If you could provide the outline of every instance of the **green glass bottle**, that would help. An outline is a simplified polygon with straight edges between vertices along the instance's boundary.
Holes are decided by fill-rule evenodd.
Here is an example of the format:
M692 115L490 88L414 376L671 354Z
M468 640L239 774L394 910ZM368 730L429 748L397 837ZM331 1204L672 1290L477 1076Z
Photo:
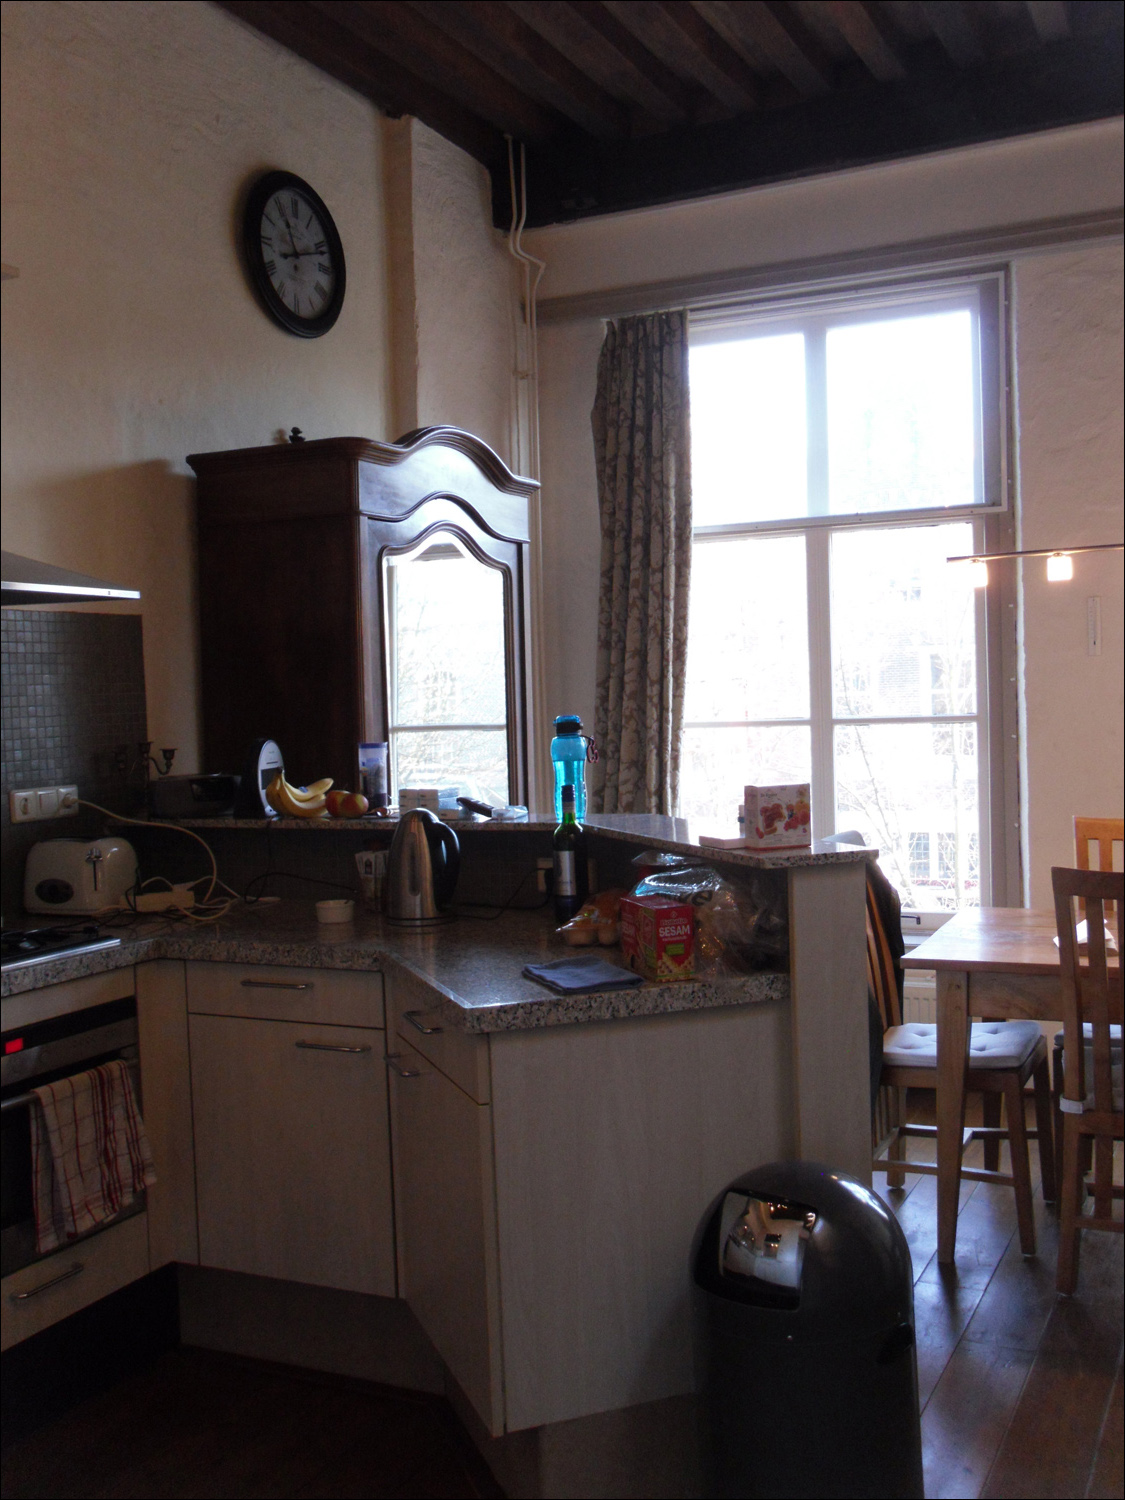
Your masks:
M576 816L575 786L568 783L561 788L562 819L553 836L554 888L555 919L561 924L570 920L585 902L587 894L587 862L585 833Z

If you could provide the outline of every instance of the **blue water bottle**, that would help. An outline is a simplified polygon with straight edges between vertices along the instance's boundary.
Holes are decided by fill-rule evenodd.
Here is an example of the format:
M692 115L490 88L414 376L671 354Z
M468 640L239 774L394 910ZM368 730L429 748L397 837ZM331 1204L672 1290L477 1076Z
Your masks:
M584 821L586 813L586 795L585 768L590 742L582 732L582 721L578 716L564 715L555 718L556 733L551 743L551 755L554 771L554 808L557 822L562 823L562 790L564 785L573 785L575 799L574 814L580 824Z

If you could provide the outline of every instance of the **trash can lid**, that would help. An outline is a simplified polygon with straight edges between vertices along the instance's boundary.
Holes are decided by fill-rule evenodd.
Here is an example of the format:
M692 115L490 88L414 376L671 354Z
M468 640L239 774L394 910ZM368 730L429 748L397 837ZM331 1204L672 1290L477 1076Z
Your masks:
M908 1245L896 1218L873 1192L855 1179L817 1163L770 1162L739 1177L712 1202L700 1225L693 1254L693 1278L698 1288L720 1298L764 1310L761 1331L789 1337L796 1313L802 1336L841 1337L874 1332L912 1317L912 1268Z

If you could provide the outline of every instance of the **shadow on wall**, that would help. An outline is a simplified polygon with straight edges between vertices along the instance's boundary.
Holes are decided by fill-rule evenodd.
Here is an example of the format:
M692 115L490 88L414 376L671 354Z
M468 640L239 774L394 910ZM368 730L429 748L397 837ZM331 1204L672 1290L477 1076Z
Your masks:
M45 562L66 566L141 591L148 674L148 712L154 735L178 749L177 769L195 770L200 714L198 699L198 619L194 481L189 474L176 472L169 460L155 460L46 478L21 492L17 487L5 504L5 545L11 550ZM136 613L136 602L96 605L101 614ZM198 446L203 450L210 439L226 442L204 422ZM151 423L152 411L136 412L132 424L138 429ZM161 446L159 435L147 434L145 446ZM168 442L182 447L182 437L168 433ZM65 613L89 610L90 606L66 606Z

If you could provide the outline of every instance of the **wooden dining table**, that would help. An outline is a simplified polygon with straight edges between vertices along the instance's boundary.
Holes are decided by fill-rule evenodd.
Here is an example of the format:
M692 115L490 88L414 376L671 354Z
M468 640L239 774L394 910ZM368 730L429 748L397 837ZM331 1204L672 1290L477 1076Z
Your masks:
M1054 911L986 907L963 909L901 960L905 970L935 970L937 983L937 1084L936 1099L938 1186L938 1262L948 1264L954 1262L965 1107L965 1085L971 1017L1062 1021L1060 963Z

